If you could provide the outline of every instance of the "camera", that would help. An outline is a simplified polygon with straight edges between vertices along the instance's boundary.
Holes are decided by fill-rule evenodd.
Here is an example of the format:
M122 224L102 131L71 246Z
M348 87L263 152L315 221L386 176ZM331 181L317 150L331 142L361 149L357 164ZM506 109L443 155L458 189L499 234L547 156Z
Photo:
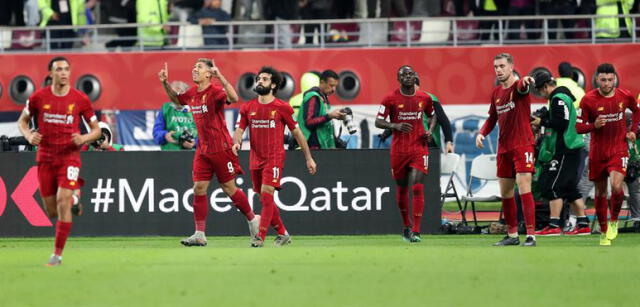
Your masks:
M179 137L178 139L178 143L182 146L183 149L186 149L183 144L186 142L192 142L196 139L195 138L189 129L185 129Z
M111 139L111 135L109 130L105 128L101 128L102 135L89 145L95 148L100 148L105 141L107 141L107 138Z
M349 133L349 134L353 134L357 132L357 128L356 124L353 119L353 113L351 109L352 108L346 107L342 109L341 108L341 112L346 114L346 115L343 120L344 125L345 125Z
M17 137L9 137L5 135L1 135L3 136L0 136L0 152L14 151L18 151L18 146L22 145L26 146L24 151L32 151L34 146L30 144L25 138L21 136Z
M549 111L547 107L545 106L542 107L534 111L532 114L533 117L544 118L548 117L549 115ZM533 120L533 118L530 119Z

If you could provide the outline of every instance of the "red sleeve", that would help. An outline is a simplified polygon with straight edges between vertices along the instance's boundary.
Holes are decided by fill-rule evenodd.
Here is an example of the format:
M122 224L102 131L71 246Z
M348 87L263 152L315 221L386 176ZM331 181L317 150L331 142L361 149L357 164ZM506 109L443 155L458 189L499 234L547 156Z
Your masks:
M97 121L97 118L93 110L90 102L88 98L84 95L82 95L81 102L81 108L80 113L81 115L87 123L89 123L93 121Z
M215 86L215 88L212 84L211 88L209 101L213 103L217 106L223 105L226 104L227 100L227 95L225 90L221 87Z
M283 105L279 110L283 121L290 131L292 131L296 129L298 125L296 121L294 120L293 115L294 111L292 107L288 104L283 104Z
M236 123L236 129L239 128L245 130L248 125L247 110L247 108L248 104L244 104L240 109Z
M427 103L425 103L424 109L425 115L426 113L428 117L432 117L433 116L435 112L434 109L433 100L429 95L427 98Z
M576 127L576 131L580 134L585 134L590 132L594 130L595 126L591 124L592 120L589 107L588 100L585 95L580 103L580 107L577 111Z
M24 109L29 115L33 117L37 116L38 110L38 105L39 99L37 98L39 97L34 94L32 94L29 98L26 103L25 109Z
M516 81L516 90L517 94L521 96L525 96L529 94L530 90L530 86L526 86L525 88L524 84L523 79L520 79Z
M379 119L386 120L386 119L389 115L392 105L391 101L388 96L383 99L379 108L377 118Z
M489 116L480 130L479 133L483 135L484 136L488 135L494 128L497 122L497 116L496 107L495 107L493 95L492 95L490 108L489 112Z

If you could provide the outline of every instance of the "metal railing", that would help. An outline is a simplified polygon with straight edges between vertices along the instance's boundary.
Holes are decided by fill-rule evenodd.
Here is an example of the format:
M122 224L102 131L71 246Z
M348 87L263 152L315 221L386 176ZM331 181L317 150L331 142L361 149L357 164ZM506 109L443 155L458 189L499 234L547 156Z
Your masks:
M206 49L223 50L356 47L360 48L477 45L584 43L616 42L625 43L636 43L638 27L636 19L640 18L640 14L626 15L598 16L594 15L549 16L458 17L427 17L371 19L350 19L274 21L241 21L219 22L210 28L184 23L168 23L163 25L145 24L106 24L81 26L21 27L0 27L0 53L55 52L59 51L70 52L173 50L197 50ZM596 28L596 19L609 17L631 17L632 30L628 37L600 38ZM138 34L140 29L150 29L154 27L157 31L161 45ZM59 38L61 31L74 30L75 36ZM55 49L54 44L67 43L71 45L71 49ZM564 29L560 26L563 21L573 22L574 26ZM526 24L526 28L520 28L519 24ZM220 33L207 33L211 29Z

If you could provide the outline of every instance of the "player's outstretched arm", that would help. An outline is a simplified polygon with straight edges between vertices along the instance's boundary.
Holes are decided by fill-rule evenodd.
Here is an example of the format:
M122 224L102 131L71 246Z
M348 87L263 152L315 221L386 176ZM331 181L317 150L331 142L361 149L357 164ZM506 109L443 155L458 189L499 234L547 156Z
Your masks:
M219 69L215 64L214 60L212 58L213 67L209 69L213 77L219 80L223 87L226 93L227 97L227 102L230 103L234 103L239 101L239 98L237 93L234 88L226 79L221 73Z
M233 143L232 149L233 153L237 156L238 155L238 151L241 150L242 144L242 137L244 133L244 129L238 127L234 132L233 139L234 145Z
M293 135L300 147L304 154L306 161L307 166L309 173L313 175L316 173L317 169L316 164L312 156L308 146L307 141L300 129L297 126L292 132Z
M39 145L42 139L42 135L36 131L31 131L29 127L29 121L31 120L31 116L27 111L23 111L20 116L18 120L18 128L21 133L25 138L31 145Z
M168 79L168 66L166 62L164 64L164 68L160 70L158 74L159 80L160 80L167 95L171 101L177 104L180 104L177 94L171 87L169 84Z

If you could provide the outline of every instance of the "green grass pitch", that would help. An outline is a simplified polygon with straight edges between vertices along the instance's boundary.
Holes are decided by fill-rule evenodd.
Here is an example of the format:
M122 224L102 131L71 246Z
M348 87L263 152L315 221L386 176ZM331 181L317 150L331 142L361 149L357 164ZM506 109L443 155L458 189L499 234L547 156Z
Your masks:
M70 237L61 267L45 267L54 242L52 238L33 239L9 238L0 239L0 306L582 306L637 306L640 281L640 236L635 234L621 234L611 247L598 247L598 236L538 238L538 248L492 247L498 236L423 236L423 243L411 244L402 241L399 236L294 236L292 245L277 249L271 245L272 236L268 236L266 248L249 249L249 237L209 237L209 247L182 247L174 237L140 237L92 238Z

